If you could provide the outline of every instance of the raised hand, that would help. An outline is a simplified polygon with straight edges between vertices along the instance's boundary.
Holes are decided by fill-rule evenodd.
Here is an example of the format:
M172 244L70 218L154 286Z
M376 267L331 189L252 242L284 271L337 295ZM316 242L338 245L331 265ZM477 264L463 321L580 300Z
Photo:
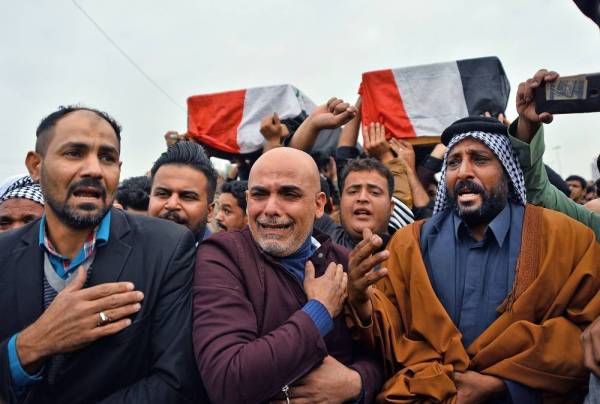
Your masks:
M87 275L85 268L81 267L77 271L75 277L56 297L47 309L37 320L18 335L16 342L16 347L21 363L25 370L35 372L42 364L45 359L56 354L75 351L103 337L117 333L131 324L130 316L140 310L143 293L138 291L134 291L134 285L129 282L106 283L83 289ZM106 321L102 321L101 312L105 317Z
M348 271L349 275L348 288L348 298L349 302L363 321L368 320L371 316L372 308L369 298L369 294L371 286L387 275L387 268L378 268L376 267L390 256L387 250L375 252L381 248L383 241L380 236L374 235L367 227L363 231L363 239L351 252L349 258Z
M411 143L400 139L394 138L390 140L390 145L392 149L396 154L400 160L402 160L406 167L410 170L415 171L416 159L414 149Z
M541 69L531 78L526 81L519 84L516 97L516 107L519 117L517 132L517 137L522 140L528 141L535 133L541 123L551 123L553 119L553 114L546 112L539 114L535 111L536 102L535 104L534 90L539 87L545 82L552 82L559 78L558 73L544 69Z
M347 284L348 280L347 275L343 270L343 266L334 262L330 263L325 272L322 276L315 278L315 270L312 262L307 261L305 267L304 290L309 300L315 299L325 306L331 317L334 318L340 313L345 301L347 294Z
M357 108L340 99L333 97L325 104L317 107L310 115L307 119L313 128L319 130L337 128L345 124L355 117L357 113Z
M273 113L272 115L269 115L263 118L261 121L260 131L263 136L267 142L274 142L279 143L281 142L281 138L285 136L289 133L287 127L281 123L280 119L277 113Z
M390 145L385 137L385 128L383 124L376 122L363 126L363 147L369 156L384 162L393 159L393 154L392 156Z

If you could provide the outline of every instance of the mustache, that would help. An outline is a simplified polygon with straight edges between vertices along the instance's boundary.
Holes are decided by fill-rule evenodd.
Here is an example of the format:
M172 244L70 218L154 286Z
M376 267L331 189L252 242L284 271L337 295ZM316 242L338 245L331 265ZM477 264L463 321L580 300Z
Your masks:
M256 222L260 225L265 226L288 226L294 223L293 220L285 221L281 221L274 218L270 219L266 218L257 218Z
M93 188L101 194L101 198L104 199L106 198L106 190L102 183L99 179L95 178L85 178L70 185L67 191L67 194L69 197L72 196L77 189L82 187L89 188Z
M454 191L454 195L457 196L459 192L464 190L468 193L481 194L485 194L485 191L482 186L470 180L460 180L455 184Z
M159 214L159 218L168 220L184 225L188 222L186 220L180 216L177 212L173 211L169 211L164 214L160 215Z

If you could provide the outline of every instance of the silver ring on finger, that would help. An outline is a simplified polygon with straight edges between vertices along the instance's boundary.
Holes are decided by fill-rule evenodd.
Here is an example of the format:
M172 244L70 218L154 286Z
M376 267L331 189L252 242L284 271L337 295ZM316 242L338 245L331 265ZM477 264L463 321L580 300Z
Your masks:
M101 311L98 313L99 319L97 322L97 326L100 327L105 325L111 322L112 321L108 315L107 315L102 311Z

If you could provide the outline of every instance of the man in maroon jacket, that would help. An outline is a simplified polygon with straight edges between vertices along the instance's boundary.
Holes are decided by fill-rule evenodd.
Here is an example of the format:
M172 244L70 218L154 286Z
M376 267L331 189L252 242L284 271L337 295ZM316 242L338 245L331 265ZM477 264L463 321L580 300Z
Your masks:
M323 214L325 195L321 192L317 166L308 154L292 148L277 148L262 155L250 171L247 199L249 226L240 231L220 233L203 242L198 249L194 286L194 346L197 364L204 384L212 401L216 403L256 403L274 400L301 402L372 402L382 383L382 372L377 361L352 340L341 313L346 294L347 250L335 244L326 236L313 229L314 220Z

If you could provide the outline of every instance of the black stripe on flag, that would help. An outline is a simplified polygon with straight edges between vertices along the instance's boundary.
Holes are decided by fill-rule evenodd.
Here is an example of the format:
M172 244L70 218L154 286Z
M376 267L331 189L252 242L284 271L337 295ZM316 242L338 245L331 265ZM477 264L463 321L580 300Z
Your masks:
M465 98L469 116L477 116L481 115L485 112L490 112L494 117L499 113L504 113L506 108L510 91L510 85L500 60L496 57L484 57L456 61L461 78Z

